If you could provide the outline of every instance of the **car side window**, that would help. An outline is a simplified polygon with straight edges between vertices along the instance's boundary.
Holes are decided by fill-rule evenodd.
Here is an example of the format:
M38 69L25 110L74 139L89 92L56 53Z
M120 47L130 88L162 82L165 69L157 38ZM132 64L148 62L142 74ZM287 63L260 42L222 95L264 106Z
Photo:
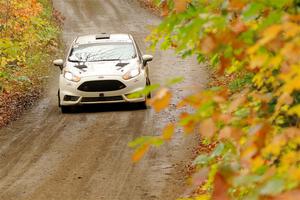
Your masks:
M135 43L138 55L140 62L144 62L142 60L142 54L138 45L135 40Z

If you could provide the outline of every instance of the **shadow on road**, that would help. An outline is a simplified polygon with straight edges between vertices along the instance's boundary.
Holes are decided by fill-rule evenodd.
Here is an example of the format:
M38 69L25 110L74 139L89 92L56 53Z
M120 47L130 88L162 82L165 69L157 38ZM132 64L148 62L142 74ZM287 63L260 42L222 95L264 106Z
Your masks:
M111 103L109 104L98 104L92 105L94 104L88 105L82 105L74 107L71 108L70 112L71 114L82 113L87 113L106 112L112 112L121 111L119 112L126 111L145 110L147 109L142 105L141 104L129 103Z

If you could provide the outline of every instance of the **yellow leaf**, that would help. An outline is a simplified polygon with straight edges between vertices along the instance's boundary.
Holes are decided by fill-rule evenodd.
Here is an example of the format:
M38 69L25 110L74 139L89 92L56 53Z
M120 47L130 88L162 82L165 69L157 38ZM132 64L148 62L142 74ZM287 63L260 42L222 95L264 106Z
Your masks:
M162 137L164 140L170 140L172 137L174 133L175 127L175 125L173 124L169 124L164 128L163 132Z
M250 57L250 69L260 68L261 67L265 64L268 59L268 55L266 54L256 54Z
M7 65L7 61L6 58L3 57L1 60L1 64L0 67L5 67Z
M287 153L282 155L281 159L281 163L283 163L285 165L292 165L292 164L297 162L299 161L298 156L298 154L296 152L292 151L291 151Z
M208 194L202 194L198 196L197 196L195 200L210 200L211 198L212 197Z
M264 165L265 161L263 160L261 156L257 156L252 160L251 161L251 166L253 171L255 171L260 168L260 167Z
M299 116L300 116L300 104L297 105L292 107L288 112L289 115L291 115L295 114Z
M293 37L300 33L300 26L298 24L290 22L288 22L284 24L284 27L285 37L290 38L288 37Z
M154 108L156 112L159 112L168 106L171 100L172 95L168 88L163 88L158 91L158 92L153 98L148 101L148 104Z
M293 41L292 42L286 43L282 49L281 48L281 53L285 58L285 59L289 60L290 63L298 63L299 61L300 47L299 43L297 43Z
M243 162L246 163L257 153L258 149L256 145L253 144L247 147L246 148L243 152L242 150L241 157Z
M264 30L262 39L258 43L262 45L267 43L276 38L282 30L284 28L280 25L273 25L269 27Z
M144 155L149 149L150 145L149 144L145 144L143 145L135 151L135 152L132 157L132 161L134 162L138 162Z
M278 55L270 59L269 64L274 67L276 67L280 65L283 59L282 56Z
M247 49L247 53L250 54L254 54L252 53L258 52L256 51L260 48L260 44L258 43L254 43L256 44L252 46Z

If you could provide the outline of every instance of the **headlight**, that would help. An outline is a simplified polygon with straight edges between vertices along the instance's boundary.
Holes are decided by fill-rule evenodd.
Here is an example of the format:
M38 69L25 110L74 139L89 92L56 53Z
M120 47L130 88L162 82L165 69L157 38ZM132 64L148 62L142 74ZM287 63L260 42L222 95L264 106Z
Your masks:
M128 80L137 76L140 74L140 70L138 67L137 69L133 69L124 74L123 77L124 80Z
M81 78L75 75L69 71L65 71L64 74L64 78L65 78L70 81L79 82Z

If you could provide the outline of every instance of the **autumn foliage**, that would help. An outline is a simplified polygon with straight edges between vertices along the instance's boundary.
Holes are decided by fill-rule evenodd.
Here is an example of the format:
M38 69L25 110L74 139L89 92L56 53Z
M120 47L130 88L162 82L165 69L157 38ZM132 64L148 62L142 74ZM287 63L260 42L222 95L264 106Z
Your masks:
M53 24L51 3L49 4L48 0L0 0L0 92L8 92L15 91L16 87L24 90L41 79L43 74L41 69L41 65L46 65L43 62L47 57L56 38L58 30L56 26Z
M200 155L193 161L200 179L194 185L203 190L202 194L186 199L212 199L216 200L235 199L266 199L270 200L285 199L300 199L300 104L300 13L300 2L296 0L227 0L223 1L215 0L168 0L158 2L162 9L163 21L152 33L148 38L154 48L159 45L162 49L172 48L184 58L193 55L197 57L199 62L208 62L217 71L218 77L235 77L223 85L215 85L186 97L177 106L178 108L187 107L193 108L193 112L185 112L178 116L177 123L167 125L161 136L139 138L131 143L132 147L137 148L137 154L133 158L139 158L152 145L159 145L171 139L175 128L183 127L186 133L199 133L202 137L202 143L216 143L216 147L209 153ZM161 111L170 103L172 95L167 87L163 87L150 102L156 111Z

